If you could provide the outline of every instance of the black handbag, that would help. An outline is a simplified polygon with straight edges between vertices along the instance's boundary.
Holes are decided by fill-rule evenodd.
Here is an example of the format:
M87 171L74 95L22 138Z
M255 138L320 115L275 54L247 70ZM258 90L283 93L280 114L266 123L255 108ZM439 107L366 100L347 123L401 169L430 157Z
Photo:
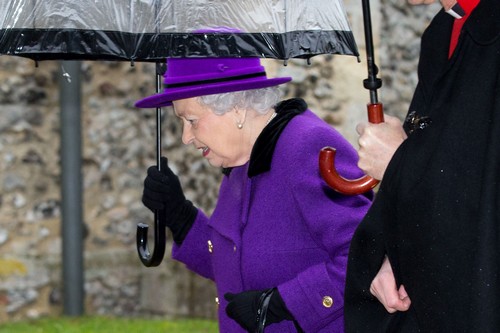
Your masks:
M267 313L271 297L277 288L273 288L267 290L260 296L258 305L257 316L257 328L255 333L264 333L265 326ZM298 333L305 333L300 327L295 320L294 323Z

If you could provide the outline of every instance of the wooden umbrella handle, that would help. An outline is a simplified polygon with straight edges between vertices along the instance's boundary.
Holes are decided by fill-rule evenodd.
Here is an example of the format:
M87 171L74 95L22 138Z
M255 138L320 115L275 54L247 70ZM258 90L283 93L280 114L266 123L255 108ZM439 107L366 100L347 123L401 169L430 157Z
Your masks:
M319 166L321 175L328 185L338 192L347 195L355 195L364 193L375 187L380 181L366 175L360 178L352 180L346 179L337 172L335 166L335 159L336 149L331 147L325 147L320 151L319 158ZM372 103L367 105L368 113L368 119L370 123L375 123L375 124L384 122L383 107L382 103Z

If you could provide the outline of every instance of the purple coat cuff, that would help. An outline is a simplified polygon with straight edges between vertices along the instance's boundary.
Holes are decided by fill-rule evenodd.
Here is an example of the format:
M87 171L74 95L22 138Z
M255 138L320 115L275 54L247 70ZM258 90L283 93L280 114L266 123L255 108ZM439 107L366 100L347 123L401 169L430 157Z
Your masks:
M287 307L304 331L309 332L319 332L323 328L327 326L336 328L335 332L330 333L344 332L343 321L343 290L336 288L336 284L331 281L329 277L328 271L325 265L316 265L300 274L294 279L281 284L278 289Z

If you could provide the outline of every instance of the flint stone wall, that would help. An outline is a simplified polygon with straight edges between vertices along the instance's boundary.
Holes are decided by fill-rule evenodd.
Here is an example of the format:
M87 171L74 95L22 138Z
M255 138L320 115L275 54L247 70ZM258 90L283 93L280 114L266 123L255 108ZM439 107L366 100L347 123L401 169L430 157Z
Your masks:
M153 221L152 214L141 204L142 183L147 167L155 163L155 110L138 110L133 107L134 101L154 92L154 64L110 62L82 62L82 177L84 190L85 258L85 313L125 316L156 315L167 317L198 317L215 318L214 287L212 283L187 271L184 266L169 259L168 250L162 266L147 269L138 261L135 245L136 223ZM60 175L59 81L66 71L62 62L40 62L37 68L31 60L0 55L0 322L61 314L64 289L61 268L61 212ZM366 106L370 97L362 85L366 70L362 16L358 1L345 1L360 52L360 63L352 56L317 56L309 66L303 61L291 60L286 67L279 61L265 60L270 76L291 76L295 79L284 88L285 97L303 97L310 107L356 145L355 124L366 119ZM419 50L419 37L429 18L435 14L437 7L413 8L396 0L371 1L376 56L383 82L379 95L387 113L403 117L416 83L416 60ZM213 209L221 176L220 171L208 165L196 150L181 145L179 121L166 110L163 125L163 153L169 157L173 168L179 175L187 197L208 213Z

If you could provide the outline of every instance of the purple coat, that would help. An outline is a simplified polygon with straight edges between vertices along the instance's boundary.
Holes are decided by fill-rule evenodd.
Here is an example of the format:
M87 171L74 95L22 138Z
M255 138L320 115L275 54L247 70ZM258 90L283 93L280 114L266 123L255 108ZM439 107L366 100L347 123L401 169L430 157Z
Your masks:
M216 207L210 219L200 210L189 233L180 247L174 246L173 258L186 264L189 269L216 282L219 304L218 310L220 331L226 333L245 332L238 324L226 315L224 294L277 287L287 307L305 332L322 332L326 333L343 332L343 299L347 256L351 238L355 229L371 204L372 194L345 197L331 190L319 174L318 158L320 149L326 146L332 146L338 149L336 163L339 173L349 178L360 177L361 173L357 167L357 152L336 130L308 110L296 116L288 123L278 139L272 159L270 171L248 178L248 164L232 169L231 173L223 178ZM297 332L291 320L267 326L265 333ZM327 303L330 298L334 304Z

